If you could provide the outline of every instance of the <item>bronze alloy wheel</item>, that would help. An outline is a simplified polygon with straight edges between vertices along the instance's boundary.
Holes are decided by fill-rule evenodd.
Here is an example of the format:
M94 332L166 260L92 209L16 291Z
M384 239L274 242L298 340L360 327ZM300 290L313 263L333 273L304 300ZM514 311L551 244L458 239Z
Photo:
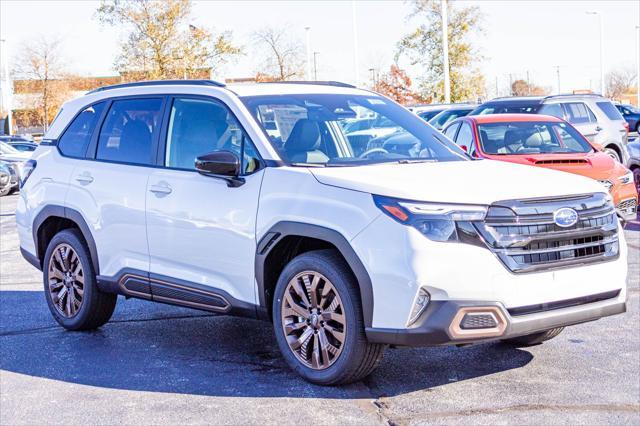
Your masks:
M339 357L344 347L346 328L346 320L341 299L334 285L320 273L312 271L303 271L292 278L287 285L280 309L283 329L289 347L299 361L308 367L317 370L323 370L332 365Z
M48 272L48 277L49 281L48 286L50 297L58 313L67 318L70 318L76 315L82 305L84 293L84 272L82 264L79 257L75 251L70 245L62 243L55 247L49 261Z

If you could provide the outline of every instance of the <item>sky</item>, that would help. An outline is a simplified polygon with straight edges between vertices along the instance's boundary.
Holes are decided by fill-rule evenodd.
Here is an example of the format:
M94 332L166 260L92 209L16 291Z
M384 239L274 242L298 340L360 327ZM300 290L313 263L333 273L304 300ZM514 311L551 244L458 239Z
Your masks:
M528 76L531 82L557 91L557 66L560 66L560 91L567 92L576 89L600 90L599 25L597 16L587 15L587 11L601 12L603 31L604 72L619 68L635 69L637 45L636 26L640 26L640 0L618 1L479 1L463 0L455 2L458 7L473 5L481 9L483 33L473 37L473 42L484 58L480 67L486 78L489 95L505 95L511 80ZM409 3L400 1L194 1L192 24L218 31L232 31L234 41L244 47L246 55L221 69L220 78L253 76L257 70L261 55L252 42L252 33L263 26L286 27L292 37L305 43L305 27L309 27L311 51L317 52L318 79L356 82L362 85L371 83L371 68L388 69L393 60L397 42L405 34L416 28L417 21L406 20L411 8ZM0 34L11 64L22 43L38 34L62 38L64 55L72 72L96 76L117 75L112 65L123 36L117 28L101 26L95 18L96 1L34 1L0 0ZM400 65L406 67L413 78L419 77L419 70L401 61ZM356 73L355 58L356 44L358 65ZM354 9L357 40L354 35Z

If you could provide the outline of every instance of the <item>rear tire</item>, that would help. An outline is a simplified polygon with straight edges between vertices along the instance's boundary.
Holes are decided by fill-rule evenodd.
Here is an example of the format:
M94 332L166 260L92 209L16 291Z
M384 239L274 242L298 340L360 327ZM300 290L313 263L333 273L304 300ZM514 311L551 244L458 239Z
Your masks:
M101 292L97 287L95 272L90 257L89 250L79 230L75 229L66 229L55 235L50 242L46 251L43 264L44 292L50 310L54 318L60 325L69 330L89 330L97 328L108 322L114 311L118 295Z
M524 347L536 345L540 344L557 336L563 331L564 327L556 328L532 334L503 340L503 342L517 347Z
M334 385L351 383L363 379L375 369L382 358L385 345L369 343L366 338L358 285L351 271L341 256L335 250L319 250L301 254L288 263L281 274L276 286L272 310L276 340L287 364L307 381L321 385Z

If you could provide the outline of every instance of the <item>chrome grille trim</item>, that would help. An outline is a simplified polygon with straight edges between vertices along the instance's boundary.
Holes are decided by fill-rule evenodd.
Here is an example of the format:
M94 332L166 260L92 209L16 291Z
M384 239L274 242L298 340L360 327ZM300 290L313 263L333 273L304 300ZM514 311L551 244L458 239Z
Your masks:
M487 217L484 222L476 222L475 227L489 249L514 273L522 273L616 259L619 255L618 232L618 222L615 209L606 193L598 193L579 196L534 200L510 200L493 203L489 208ZM578 214L579 221L570 228L562 228L554 223L553 212L564 207L573 208Z

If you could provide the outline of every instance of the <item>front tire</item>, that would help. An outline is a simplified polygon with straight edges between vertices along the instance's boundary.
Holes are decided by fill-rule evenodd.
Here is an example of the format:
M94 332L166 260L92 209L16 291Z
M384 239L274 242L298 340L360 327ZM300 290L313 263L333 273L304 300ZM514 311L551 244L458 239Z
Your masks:
M50 242L46 251L43 266L44 290L48 306L54 318L60 325L69 330L89 330L97 328L108 322L114 311L118 295L101 292L97 287L95 273L90 257L89 251L81 233L76 229L66 229L55 235Z
M621 158L617 151L615 149L607 147L602 151L618 162L621 162Z
M564 327L556 328L532 334L503 340L503 342L517 347L523 347L532 346L540 344L557 336L563 331Z
M296 257L284 268L276 286L272 311L276 339L285 360L290 367L305 379L313 383L323 385L337 385L358 381L370 374L377 366L382 358L385 346L368 342L365 335L362 310L357 283L351 271L339 254L332 250L319 250L305 253Z

